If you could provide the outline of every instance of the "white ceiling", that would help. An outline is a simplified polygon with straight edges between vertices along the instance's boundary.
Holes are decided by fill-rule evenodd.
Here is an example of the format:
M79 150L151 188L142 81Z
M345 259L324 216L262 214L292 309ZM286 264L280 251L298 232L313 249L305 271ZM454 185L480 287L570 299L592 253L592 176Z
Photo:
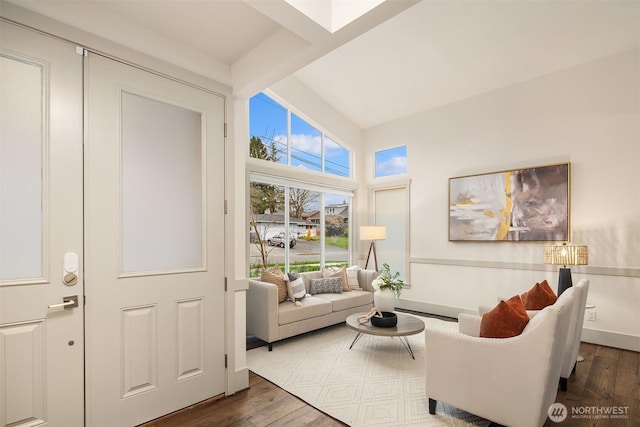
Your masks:
M20 6L180 66L231 86L237 96L248 96L284 78L297 78L355 124L363 128L449 103L640 46L640 0L583 0L473 1L388 0L341 30L331 33L282 0L9 0Z

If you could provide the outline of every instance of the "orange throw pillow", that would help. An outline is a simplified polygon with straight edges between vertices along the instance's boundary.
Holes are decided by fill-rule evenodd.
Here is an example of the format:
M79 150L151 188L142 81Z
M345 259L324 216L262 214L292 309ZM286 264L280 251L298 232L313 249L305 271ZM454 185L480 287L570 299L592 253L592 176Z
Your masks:
M540 310L555 303L557 299L556 295L549 285L547 281L543 280L542 282L536 284L528 291L521 295L522 301L526 310Z
M480 337L491 338L508 338L520 335L530 320L519 295L515 295L508 300L503 300L493 309L483 314L480 327Z

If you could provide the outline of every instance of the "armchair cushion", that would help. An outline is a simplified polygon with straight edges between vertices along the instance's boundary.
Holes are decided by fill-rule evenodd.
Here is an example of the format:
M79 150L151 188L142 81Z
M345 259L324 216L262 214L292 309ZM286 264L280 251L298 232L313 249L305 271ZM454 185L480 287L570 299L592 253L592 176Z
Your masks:
M510 338L521 334L529 321L529 317L518 294L507 300L500 301L498 305L493 309L482 315L480 327L480 337L489 338Z
M534 285L530 290L523 293L521 297L526 310L540 310L555 303L557 299L557 297L545 279L541 282Z

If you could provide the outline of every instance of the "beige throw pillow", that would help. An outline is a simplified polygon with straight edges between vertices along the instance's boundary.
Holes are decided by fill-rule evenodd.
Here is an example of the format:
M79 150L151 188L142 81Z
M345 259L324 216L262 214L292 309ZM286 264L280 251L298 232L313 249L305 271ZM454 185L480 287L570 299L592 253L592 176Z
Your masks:
M284 302L287 298L287 287L286 283L287 279L285 275L281 271L278 266L268 269L263 269L261 273L261 281L262 281L274 284L278 287L278 302L280 303Z
M347 278L349 286L352 290L362 290L362 289L359 283L358 276L358 271L362 269L357 265L356 265L346 268L346 270Z
M323 268L322 271L323 278L327 278L336 277L340 278L342 281L343 292L349 292L352 290L350 289L345 267L340 268Z

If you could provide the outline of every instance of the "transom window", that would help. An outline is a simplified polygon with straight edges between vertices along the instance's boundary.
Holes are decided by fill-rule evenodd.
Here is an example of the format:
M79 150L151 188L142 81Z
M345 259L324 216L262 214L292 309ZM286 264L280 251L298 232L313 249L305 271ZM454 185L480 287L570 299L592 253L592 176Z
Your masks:
M403 174L407 172L407 150L406 145L378 151L375 152L375 178Z
M351 177L351 152L334 139L290 109L266 94L261 92L250 99L249 110L250 145L250 157L261 159L336 176Z

